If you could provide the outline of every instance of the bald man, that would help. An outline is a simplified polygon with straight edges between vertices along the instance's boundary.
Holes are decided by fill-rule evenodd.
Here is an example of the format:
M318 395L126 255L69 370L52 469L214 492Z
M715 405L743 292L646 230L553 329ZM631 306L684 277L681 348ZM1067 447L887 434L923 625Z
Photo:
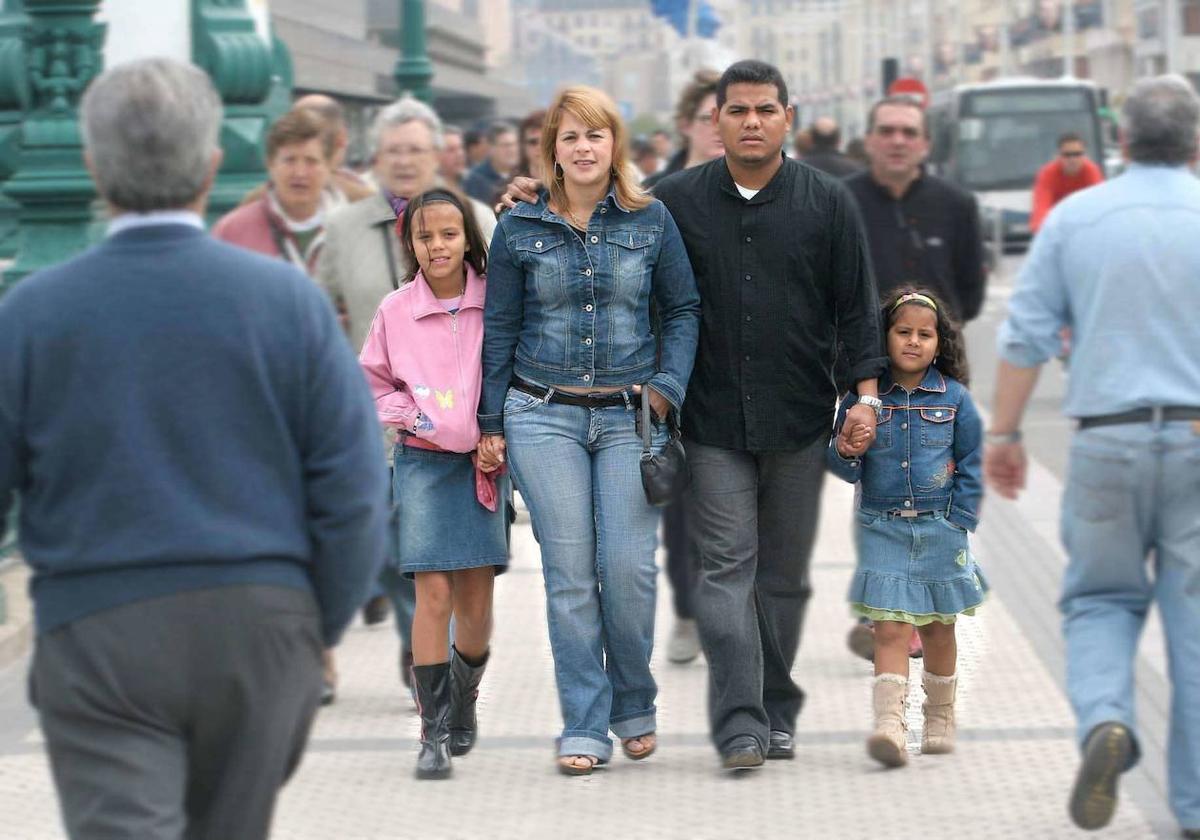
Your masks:
M349 142L349 133L343 106L335 99L325 94L313 93L301 97L293 103L293 109L304 109L315 113L323 119L334 136L333 151L331 162L334 174L333 183L337 191L350 203L373 194L374 190L356 173L344 165Z
M833 118L827 116L817 117L808 129L811 148L802 158L804 163L836 177L841 178L860 170L859 165L839 151L840 139L840 128Z

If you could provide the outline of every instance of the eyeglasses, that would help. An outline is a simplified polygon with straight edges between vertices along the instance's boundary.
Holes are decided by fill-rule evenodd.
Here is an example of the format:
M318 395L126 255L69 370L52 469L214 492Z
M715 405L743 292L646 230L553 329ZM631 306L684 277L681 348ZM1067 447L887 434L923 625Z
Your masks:
M524 140L524 145L531 148L536 147L540 145L540 138L536 137L531 137Z
M1063 151L1059 153L1062 157L1071 158L1076 158L1084 156L1085 152L1081 151Z
M381 150L382 155L399 159L402 158L411 158L426 155L433 151L432 147L404 146L399 147L386 147Z
M707 111L701 112L693 115L693 122L700 123L711 123L714 113L713 109Z
M879 135L886 137L891 137L900 134L906 139L916 139L921 133L919 129L914 127L884 126L877 126L875 130Z

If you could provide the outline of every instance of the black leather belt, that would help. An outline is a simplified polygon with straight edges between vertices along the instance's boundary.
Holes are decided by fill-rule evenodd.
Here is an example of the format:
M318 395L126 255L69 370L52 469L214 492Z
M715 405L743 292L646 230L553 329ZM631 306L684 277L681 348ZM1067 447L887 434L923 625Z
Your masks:
M1137 409L1115 414L1079 418L1079 430L1102 426L1144 423L1200 420L1200 407L1182 406L1157 407Z
M514 379L511 383L511 387L524 393L555 403L592 408L615 407L631 407L634 403L632 396L623 391L606 394L586 395L563 392L553 388L544 388L522 380Z

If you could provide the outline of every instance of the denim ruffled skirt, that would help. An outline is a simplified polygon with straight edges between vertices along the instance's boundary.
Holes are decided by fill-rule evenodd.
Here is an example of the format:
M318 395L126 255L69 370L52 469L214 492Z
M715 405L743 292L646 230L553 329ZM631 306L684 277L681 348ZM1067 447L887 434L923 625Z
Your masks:
M934 622L953 623L959 614L973 615L986 596L988 585L970 550L967 532L950 523L941 512L923 513L911 518L859 509L856 513L856 536L858 564L850 586L849 599L853 613L877 621L897 621L920 626Z
M477 500L474 467L470 454L449 453L404 446L401 442L394 449L393 494L396 510L397 558L399 569L407 578L419 572L446 572L493 565L498 574L506 569L508 562L507 526L510 494L507 475L496 479L498 503L496 512L489 511Z

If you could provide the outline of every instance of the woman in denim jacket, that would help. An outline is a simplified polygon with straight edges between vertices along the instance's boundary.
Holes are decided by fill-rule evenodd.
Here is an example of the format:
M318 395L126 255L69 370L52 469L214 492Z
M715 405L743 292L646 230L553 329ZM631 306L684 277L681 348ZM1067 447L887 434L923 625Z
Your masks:
M950 753L955 744L956 645L954 620L961 614L971 615L984 598L987 587L969 549L968 532L976 530L981 495L982 423L966 387L967 371L960 334L946 315L944 307L930 292L909 288L895 291L881 308L891 369L879 380L880 405L874 443L867 449L864 427L845 427L846 408L855 401L843 399L828 452L829 468L840 477L859 486L856 538L858 561L849 596L854 613L875 621L874 732L867 742L870 755L887 766L900 766L907 762L906 713L910 637L915 627L924 644L924 726L921 749L925 754Z
M656 587L657 511L646 502L640 481L641 442L635 422L642 387L646 388L655 417L652 443L659 451L668 438L664 418L682 405L697 345L700 305L693 274L678 229L663 205L639 189L627 165L626 131L611 100L597 89L574 87L563 90L548 110L540 151L550 190L535 205L520 203L499 222L490 247L483 358L484 383L479 412L481 450L505 457L527 503L542 554L550 639L564 724L558 744L559 770L581 776L612 757L611 728L629 758L644 759L656 749L656 685L650 670ZM657 341L651 330L651 300L656 303L661 327Z

